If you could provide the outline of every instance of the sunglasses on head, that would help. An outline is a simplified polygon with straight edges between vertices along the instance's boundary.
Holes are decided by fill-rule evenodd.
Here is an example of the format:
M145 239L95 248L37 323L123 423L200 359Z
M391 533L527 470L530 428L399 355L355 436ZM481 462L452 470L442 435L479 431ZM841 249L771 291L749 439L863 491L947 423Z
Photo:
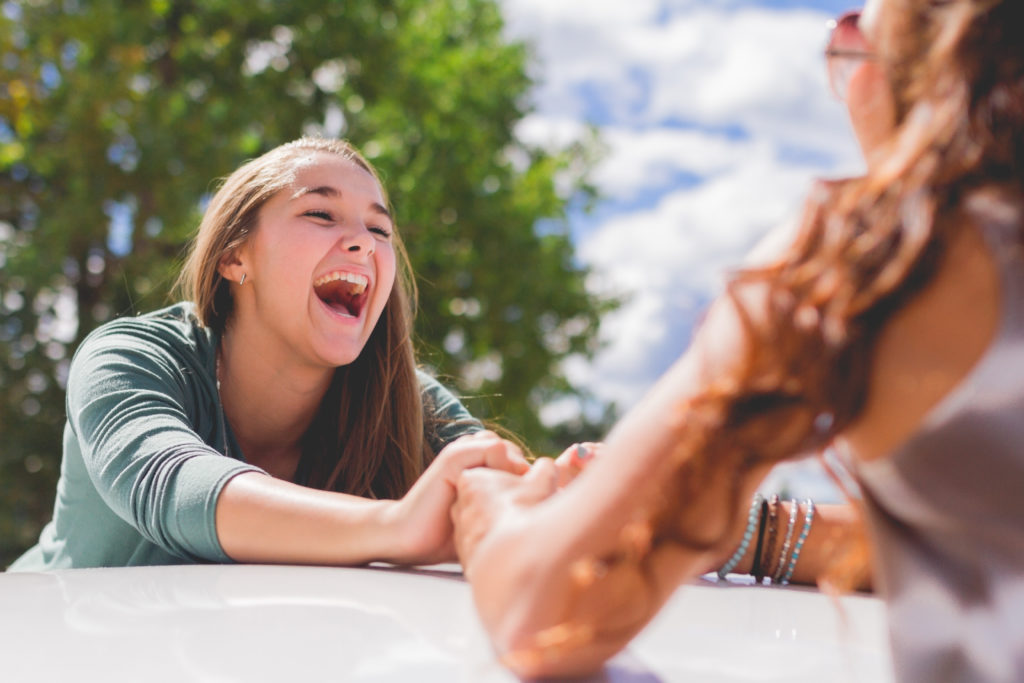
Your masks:
M830 87L837 98L845 102L852 76L863 61L874 60L875 56L864 48L865 42L859 27L860 10L855 10L844 14L828 23L830 35L825 54Z

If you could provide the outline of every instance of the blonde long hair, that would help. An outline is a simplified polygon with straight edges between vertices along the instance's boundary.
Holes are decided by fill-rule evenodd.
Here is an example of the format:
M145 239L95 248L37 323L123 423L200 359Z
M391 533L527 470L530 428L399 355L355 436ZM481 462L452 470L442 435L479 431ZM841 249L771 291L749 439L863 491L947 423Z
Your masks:
M306 435L295 481L318 488L377 498L398 498L406 492L434 457L424 434L424 411L416 373L411 331L416 291L407 254L397 230L392 237L398 264L398 276L382 315L357 360L336 370L320 409ZM222 335L234 309L229 284L218 272L218 265L248 239L257 226L262 205L292 182L297 163L315 152L335 154L360 166L376 179L386 197L386 191L376 171L362 155L345 140L306 137L284 144L245 164L229 175L209 202L176 286L182 296L194 302L200 323Z

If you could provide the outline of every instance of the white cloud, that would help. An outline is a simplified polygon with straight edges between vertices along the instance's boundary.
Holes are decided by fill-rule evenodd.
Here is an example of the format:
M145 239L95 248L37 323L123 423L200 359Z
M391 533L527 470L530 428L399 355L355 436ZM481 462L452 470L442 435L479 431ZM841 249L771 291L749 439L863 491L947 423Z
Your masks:
M541 111L565 113L583 119L603 114L634 125L662 123L674 119L710 126L742 124L757 130L788 132L791 140L806 143L809 132L818 144L826 143L833 133L846 138L845 126L826 94L821 55L824 46L827 14L804 10L782 12L753 7L731 9L681 3L674 13L646 0L624 3L518 0L504 0L510 33L534 45L538 60L536 71L539 84L534 100ZM803 125L810 116L827 125L810 132Z
M717 174L743 162L753 147L752 140L731 138L727 135L702 130L652 126L639 129L612 123L601 127L601 140L609 152L595 170L592 179L605 197L620 200L632 200L642 193L669 188L678 183L680 174L690 177L705 177ZM529 144L553 148L562 147L581 138L586 130L582 120L567 117L532 114L521 121L516 131L518 138Z
M544 147L561 147L579 139L585 131L585 124L580 117L561 116L552 114L531 114L522 119L516 127L515 134L522 141L528 144Z
M518 37L533 36L545 31L561 35L567 29L579 29L582 33L587 27L603 34L613 33L615 27L642 26L654 23L660 14L663 3L659 0L632 0L626 3L619 0L559 0L555 3L548 0L502 0L507 28L511 34ZM545 35L540 42L544 47L556 47Z
M749 140L739 140L702 131L655 127L638 130L615 126L606 126L603 130L603 139L609 150L609 155L595 171L594 180L606 196L631 200L645 191L664 189L674 183L694 178L705 178L724 172L740 163L751 153L754 146Z
M771 153L770 145L751 145L746 159L698 185L665 194L657 205L645 210L616 216L588 235L578 245L581 259L595 268L594 289L630 297L624 308L606 317L603 327L606 346L585 376L575 377L604 399L631 405L684 348L692 326L707 303L722 285L727 268L737 265L745 253L775 226L792 217L800 207L802 195L813 173L811 168L780 164Z
M724 0L503 0L509 34L528 41L535 48L535 113L522 122L516 135L532 144L561 146L580 136L587 122L598 126L609 153L592 176L608 203L576 230L579 259L593 268L590 289L628 297L626 305L603 320L604 349L592 362L572 357L563 366L569 379L603 399L629 408L684 349L701 312L723 283L726 268L740 264L746 251L771 229L794 218L813 177L858 172L862 166L843 108L828 94L822 60L827 14L808 10L779 10ZM812 461L778 469L766 485L821 499L837 499L837 493ZM575 407L572 401L549 405L542 413L547 424L570 418Z
M595 269L593 288L628 296L628 303L605 321L607 347L591 365L573 364L572 377L606 399L630 405L686 344L698 314L721 285L725 267L737 264L757 238L796 212L813 176L859 169L858 155L842 108L827 92L821 55L827 14L805 10L774 10L722 2L585 0L504 0L509 32L534 44L537 55L536 113L520 124L519 137L535 144L563 144L579 135L587 121L598 124L609 151L593 177L612 210L600 211L603 221L576 232L580 259Z
M605 348L591 363L573 357L563 365L568 378L603 399L629 408L684 349L702 310L721 286L725 274L764 233L795 215L813 176L856 172L861 166L842 107L827 94L820 53L823 46L825 13L736 7L730 0L658 2L654 0L504 0L510 33L532 42L537 55L535 113L520 124L516 135L532 144L561 146L581 135L586 122L598 124L609 152L592 178L615 210L598 213L606 218L586 230L577 230L579 258L594 269L590 289L628 297L626 305L603 320ZM839 495L812 461L777 469L765 486L828 501ZM542 410L546 424L570 419L579 405L567 400Z

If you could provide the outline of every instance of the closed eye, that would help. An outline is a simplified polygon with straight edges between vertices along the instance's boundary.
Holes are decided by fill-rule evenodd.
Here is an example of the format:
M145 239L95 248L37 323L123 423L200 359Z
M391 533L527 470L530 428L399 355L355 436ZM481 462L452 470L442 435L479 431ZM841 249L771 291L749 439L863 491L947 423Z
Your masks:
M327 222L333 223L334 219L333 215L327 211L318 209L314 209L303 212L302 216L306 216ZM390 239L392 235L392 231L382 226L371 225L366 228L376 235L384 239Z
M326 221L332 221L333 219L330 213L322 210L311 210L303 213L303 215L315 218Z

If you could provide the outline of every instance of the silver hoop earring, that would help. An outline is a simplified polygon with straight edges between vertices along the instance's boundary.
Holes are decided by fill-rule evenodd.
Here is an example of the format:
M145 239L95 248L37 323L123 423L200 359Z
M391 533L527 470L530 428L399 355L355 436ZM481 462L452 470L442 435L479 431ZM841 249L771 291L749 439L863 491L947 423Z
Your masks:
M239 281L239 286L243 285L246 278L246 274L244 272Z

